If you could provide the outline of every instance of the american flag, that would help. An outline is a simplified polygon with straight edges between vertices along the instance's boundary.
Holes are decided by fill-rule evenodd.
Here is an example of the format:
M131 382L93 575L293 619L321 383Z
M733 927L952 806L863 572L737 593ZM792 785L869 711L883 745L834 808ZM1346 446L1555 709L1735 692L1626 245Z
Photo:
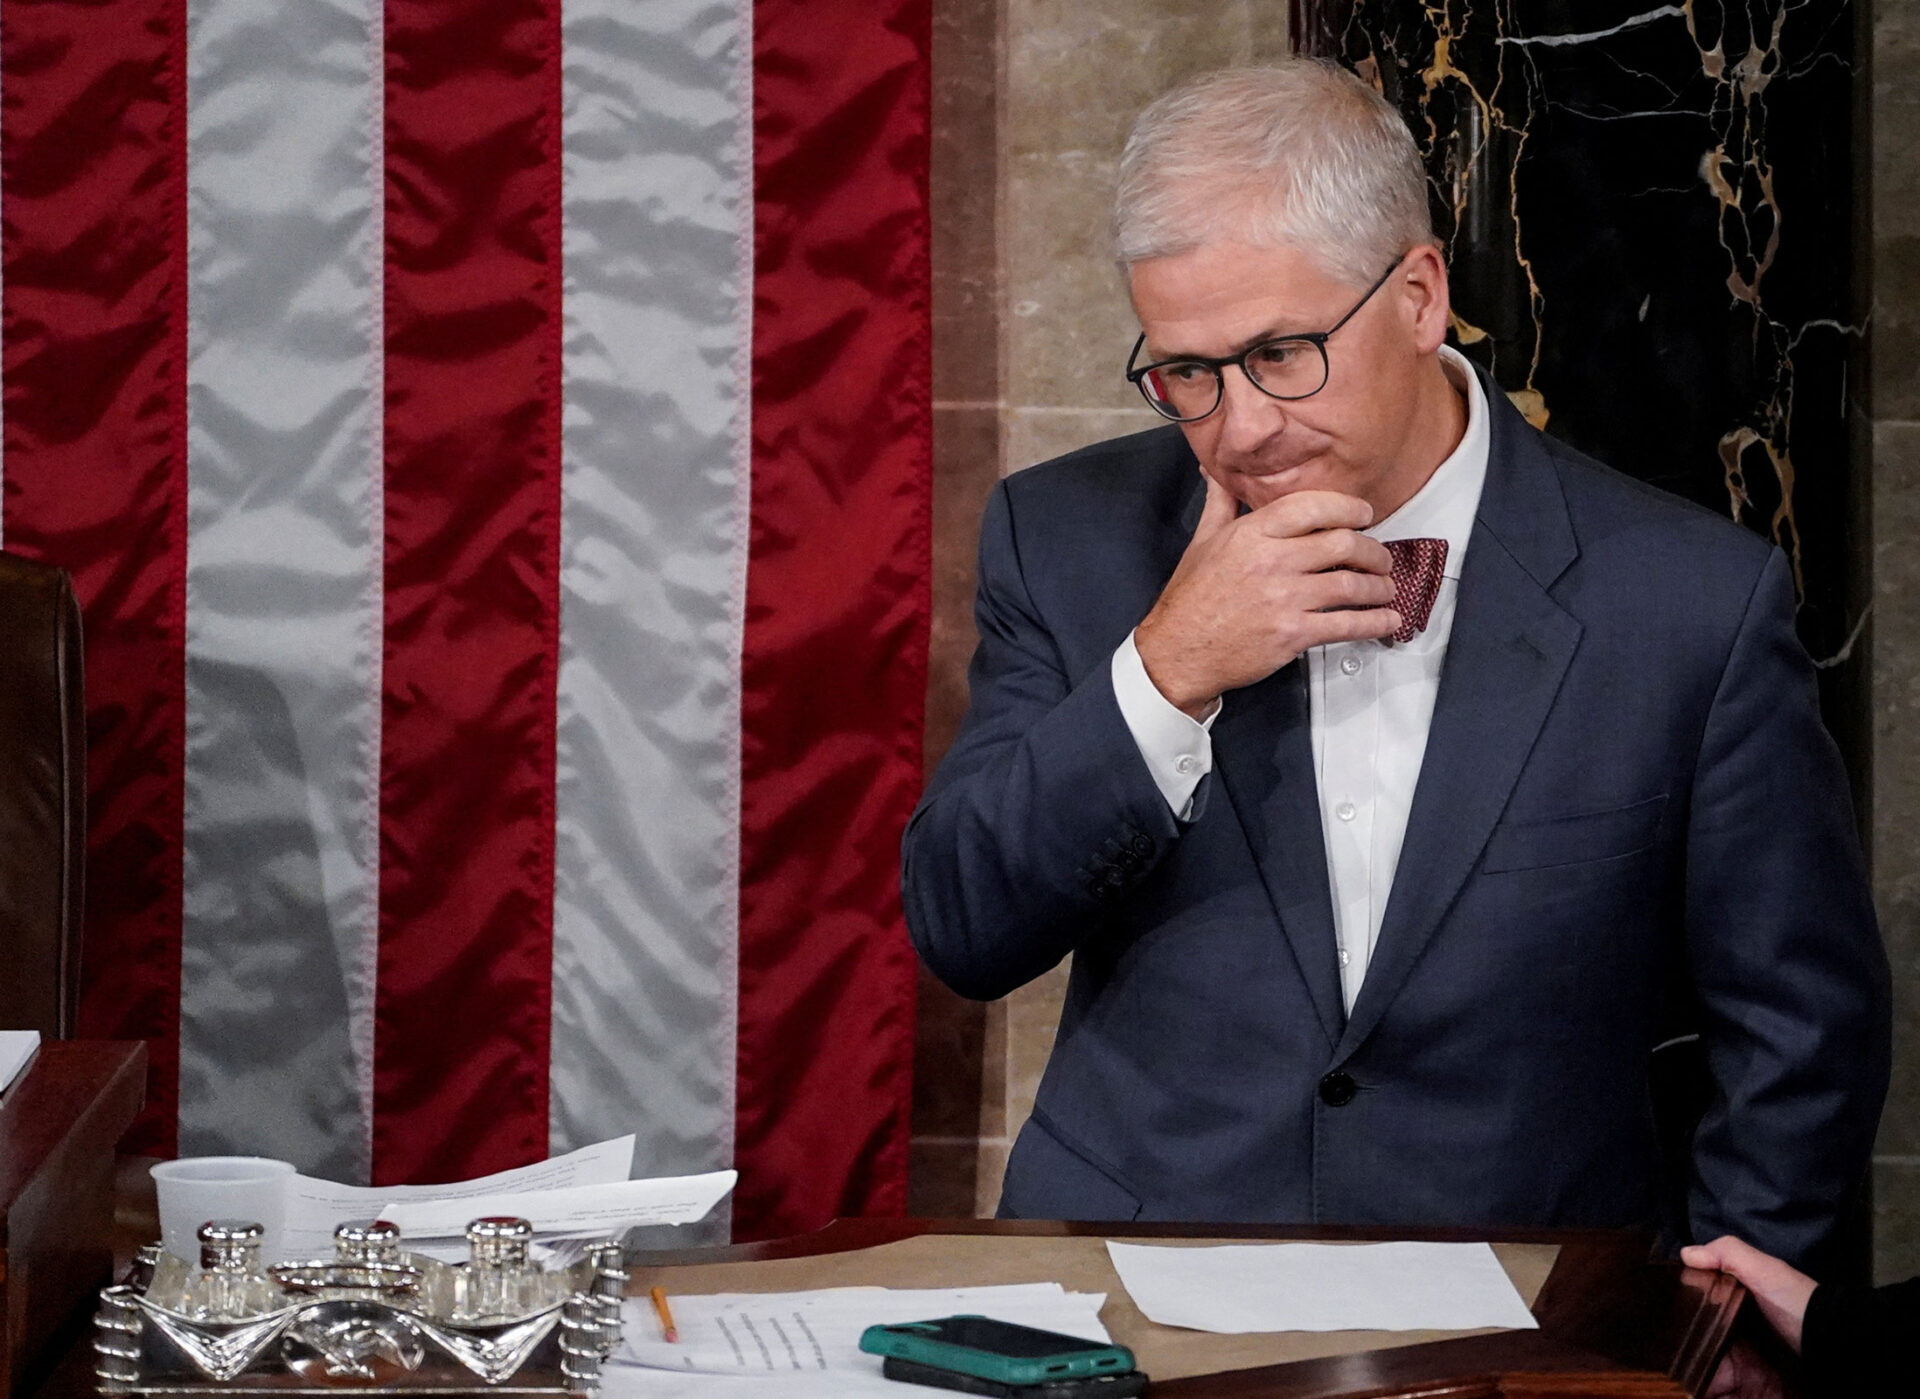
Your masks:
M896 903L897 839L919 785L928 600L927 0L0 0L0 373L4 373L3 546L71 569L87 616L92 822L82 1033L151 1041L150 1107L128 1146L159 1152L257 1151L342 1180L420 1181L470 1176L632 1130L646 1174L739 1167L735 1233L757 1236L903 1207L913 976Z

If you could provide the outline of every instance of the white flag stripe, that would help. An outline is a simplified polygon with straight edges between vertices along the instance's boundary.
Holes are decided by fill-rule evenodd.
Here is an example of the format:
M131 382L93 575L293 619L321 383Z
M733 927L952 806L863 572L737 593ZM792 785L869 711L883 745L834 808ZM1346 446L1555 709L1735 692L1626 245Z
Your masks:
M188 34L189 414L186 717L180 1148L183 1153L246 1151L287 1158L309 1173L364 1181L369 1167L372 1020L377 919L377 824L381 634L381 298L380 9L370 0L192 0Z
M636 1132L635 1170L646 1175L699 1172L732 1164L736 1024L740 662L747 538L747 445L752 232L750 6L746 0L672 0L638 7L621 0L568 0L563 9L565 322L561 657L558 700L551 1130L555 1152L619 1133Z

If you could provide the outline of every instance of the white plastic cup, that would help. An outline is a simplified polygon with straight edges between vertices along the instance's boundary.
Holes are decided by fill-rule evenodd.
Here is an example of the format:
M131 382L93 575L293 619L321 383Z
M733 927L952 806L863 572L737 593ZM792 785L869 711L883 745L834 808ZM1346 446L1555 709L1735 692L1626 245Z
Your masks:
M214 1219L246 1220L261 1224L264 1234L261 1257L268 1263L280 1261L287 1191L296 1170L290 1162L256 1156L211 1156L186 1158L154 1165L150 1172L156 1184L163 1248L177 1257L198 1266L200 1254L197 1234L201 1224Z

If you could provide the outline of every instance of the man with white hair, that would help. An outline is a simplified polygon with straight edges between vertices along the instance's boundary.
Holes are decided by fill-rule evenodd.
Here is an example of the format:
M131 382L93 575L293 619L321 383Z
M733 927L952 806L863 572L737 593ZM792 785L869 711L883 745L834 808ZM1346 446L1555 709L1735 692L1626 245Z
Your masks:
M1694 1138L1689 1207L1693 1237L1735 1232L1796 1261L1815 1253L1865 1168L1889 1069L1888 981L1839 762L1817 714L1812 668L1794 636L1792 574L1780 551L1735 525L1618 474L1539 434L1451 348L1447 270L1429 227L1423 173L1409 132L1377 94L1335 67L1299 62L1216 74L1171 93L1144 112L1123 155L1115 231L1141 333L1126 373L1169 426L1083 450L1004 480L983 517L971 711L905 835L903 893L914 941L932 971L967 996L1002 996L1072 955L1071 983L1051 1062L1007 1168L1001 1211L1014 1216L1486 1226L1619 1226L1653 1221L1659 1169L1646 1073L1675 982L1692 986L1716 1091Z

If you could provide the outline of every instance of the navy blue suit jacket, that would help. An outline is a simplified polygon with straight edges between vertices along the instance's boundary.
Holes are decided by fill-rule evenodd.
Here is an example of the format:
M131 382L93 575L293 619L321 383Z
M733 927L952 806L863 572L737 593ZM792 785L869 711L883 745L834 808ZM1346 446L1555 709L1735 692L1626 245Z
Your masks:
M1096 445L1003 481L984 512L970 712L905 834L903 898L916 946L935 975L966 996L998 998L1073 955L1058 1041L1006 1172L1002 1213L1034 1217L1487 1226L1618 1226L1652 1221L1658 1181L1646 1068L1676 972L1692 979L1717 1092L1696 1135L1689 1212L1697 1238L1731 1230L1788 1259L1805 1259L1865 1171L1889 1071L1888 979L1838 756L1818 717L1813 670L1792 629L1793 588L1786 558L1751 532L1589 460L1531 429L1490 384L1492 448L1420 778L1377 949L1350 1017L1342 1006L1301 660L1225 699L1192 823L1176 822L1123 723L1110 682L1110 654L1153 604L1190 539L1203 495L1195 459L1174 427Z

